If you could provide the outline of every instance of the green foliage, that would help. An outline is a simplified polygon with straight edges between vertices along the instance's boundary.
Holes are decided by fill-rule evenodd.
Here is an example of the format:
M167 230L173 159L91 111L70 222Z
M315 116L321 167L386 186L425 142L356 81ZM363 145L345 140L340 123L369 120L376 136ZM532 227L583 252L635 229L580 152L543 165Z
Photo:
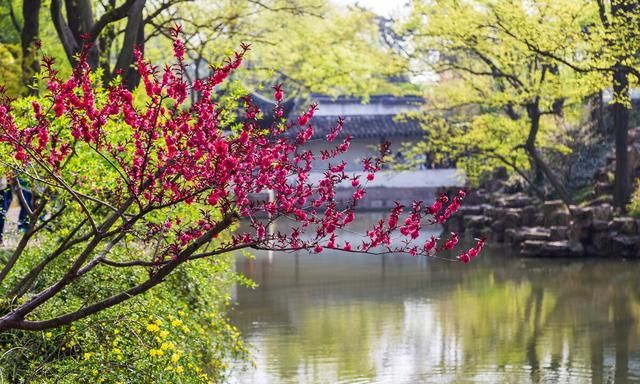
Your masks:
M636 180L636 184L635 182L636 187L631 197L630 203L629 204L627 208L629 214L634 217L640 218L640 180Z
M11 332L0 335L3 342L0 361L0 367L3 379L10 382L69 383L163 382L178 383L222 382L228 372L226 364L229 359L245 358L246 350L236 329L228 323L226 312L230 303L230 285L240 279L231 272L233 259L231 255L213 260L195 263L171 276L162 286L141 297L130 300L127 306L113 308L72 326L45 332ZM121 276L98 274L90 283L76 289L54 305L74 307L89 299L102 296L116 279L136 279L126 273ZM55 312L52 306L42 310Z
M248 58L248 65L244 66L234 75L250 89L261 91L266 95L272 95L271 86L281 82L288 91L302 94L321 93L332 95L358 95L366 97L371 94L417 92L410 85L391 83L389 78L405 73L406 62L382 42L376 15L360 9L352 9L338 6L327 0L271 0L258 3L253 1L216 2L200 0L177 5L174 9L185 20L183 25L186 35L194 35L188 41L187 55L191 61L207 58L205 62L200 64L199 71L206 72L208 63L217 62L233 53L241 42L251 43L251 53ZM147 56L153 61L166 58L169 41L154 39L146 46Z
M15 44L10 44L0 43L0 78L8 96L13 97L19 96L21 91L21 66L20 62L21 58L20 49L19 45Z
M565 49L566 44L572 42L564 39L563 30L585 26L593 10L582 2L541 0L533 2L514 2L506 0L477 0L466 2L443 0L439 1L414 1L412 14L404 26L406 33L413 36L414 54L422 68L437 75L438 80L427 86L427 116L425 122L428 138L425 148L431 152L459 159L459 165L463 167L473 182L479 175L505 165L514 170L527 171L531 163L524 146L532 130L530 108L534 105L542 115L534 144L543 151L566 154L568 149L558 137L567 136L568 128L582 122L582 99L594 91L570 69L535 51L531 47L540 45L553 52Z

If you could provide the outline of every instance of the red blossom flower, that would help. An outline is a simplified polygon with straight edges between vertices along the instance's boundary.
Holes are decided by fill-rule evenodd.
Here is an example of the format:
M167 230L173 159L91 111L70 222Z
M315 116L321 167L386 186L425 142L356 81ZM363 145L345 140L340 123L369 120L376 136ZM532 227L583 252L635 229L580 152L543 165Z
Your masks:
M16 160L25 166L45 167L51 185L62 188L76 183L72 180L64 185L59 181L68 175L64 168L73 156L79 156L77 149L83 143L113 167L116 182L95 193L103 195L82 202L94 208L103 199L133 219L144 221L145 213L194 203L201 211L196 221L177 216L135 233L146 242L161 236L166 246L166 258L180 264L189 258L181 256L205 237L209 240L217 238L219 232L209 233L213 229L225 230L231 226L220 217L233 222L243 218L250 223L249 233L235 233L228 243L214 242L219 251L249 247L284 251L301 249L318 253L326 248L337 248L341 231L355 221L355 209L366 194L360 179L372 181L383 166L383 159L389 152L389 143L381 144L379 156L363 159L361 174L345 175L346 163L334 160L349 149L351 138L348 134L341 141L335 142L346 122L341 118L326 137L326 148L316 154L302 146L315 136L312 120L318 105L313 103L296 119L284 121L282 102L284 95L281 84L273 87L277 105L272 112L276 120L271 127L261 129L258 121L263 113L248 97L244 101L244 120L238 123L239 130L231 134L219 106L212 100L219 86L241 63L250 46L243 44L240 51L212 70L211 75L190 85L185 76L184 43L179 39L180 27L172 29L175 64L157 67L145 60L140 49L135 50L136 63L145 99L145 103L134 103L132 93L121 85L113 85L104 90L95 88L90 79L90 70L84 53L79 56L79 64L68 79L59 78L52 58L43 58L43 73L46 77L46 97L30 106L34 124L17 126L10 102L0 102L0 142L14 150ZM440 196L431 204L414 201L410 210L398 204L381 220L362 234L362 244L354 246L341 240L343 250L355 252L395 252L429 257L441 249L451 250L459 243L455 233L440 246L434 237L419 246L415 244L425 225L446 222L458 209L466 194L460 190L454 197ZM287 232L270 232L270 226L279 216L295 219L297 227ZM337 202L336 189L348 183L355 189L347 202ZM458 259L463 262L477 257L485 242L481 240ZM319 181L310 183L313 165L320 161L325 161ZM49 129L63 114L68 123L60 129ZM192 104L187 96L195 90L201 96ZM272 199L259 200L268 192Z

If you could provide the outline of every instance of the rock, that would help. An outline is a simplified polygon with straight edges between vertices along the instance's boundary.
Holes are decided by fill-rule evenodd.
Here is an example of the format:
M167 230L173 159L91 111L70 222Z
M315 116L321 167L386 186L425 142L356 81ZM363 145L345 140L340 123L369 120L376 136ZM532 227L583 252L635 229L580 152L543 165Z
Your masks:
M554 241L565 240L569 240L569 238L570 230L568 226L552 226L550 229L550 240Z
M593 220L592 223L591 227L592 231L597 232L607 231L609 228L609 222L604 220Z
M445 232L461 232L459 233L465 232L465 227L463 223L463 221L464 217L460 215L453 215L453 216L449 218L446 222L443 227L444 227Z
M613 189L612 185L608 182L596 182L594 189L594 192L596 196L600 196L611 195L613 190Z
M640 236L615 235L610 238L610 251L609 255L616 257L635 257L640 249Z
M539 240L528 240L522 243L521 252L520 252L522 256L537 256L541 254L542 249L547 241Z
M504 241L513 245L519 244L521 241L520 233L519 229L513 228L509 228L505 230L504 235Z
M609 247L610 240L611 234L609 231L599 231L592 233L589 237L590 241L593 246L598 252L602 252L606 251Z
M581 257L585 255L585 249L583 243L579 242L575 242L569 241L571 252L571 256L577 257Z
M592 208L588 207L579 207L571 206L570 210L575 227L582 228L589 228L592 224L594 217L594 213Z
M609 224L611 229L624 235L632 235L632 236L637 234L637 227L636 220L630 217L615 217Z
M521 225L524 226L529 227L538 226L539 224L540 223L536 223L536 218L535 216L538 211L538 208L532 205L531 205L524 207L521 212Z
M541 227L533 227L531 228L523 228L523 236L524 240L549 240L551 236L551 232L549 229Z
M594 257L601 256L601 253L597 251L595 247L592 245L588 244L584 247L585 249L585 256L590 257Z
M539 212L535 214L533 218L533 226L542 226L544 223L544 214L541 212Z
M549 229L540 227L525 227L523 228L510 228L505 231L505 241L517 247L524 241L533 240L535 241L540 240L550 240L551 236Z
M533 199L529 196L523 193L517 193L512 195L506 196L496 200L496 206L500 207L511 208L523 208L533 204Z
M519 226L520 226L521 220L521 214L522 210L517 208L507 208L504 212L503 220L504 220L506 228L515 228Z
M544 226L549 227L555 225L564 226L568 226L571 220L571 216L569 210L561 200L555 200L551 201L548 201L544 203L542 211L544 216Z
M630 143L634 143L635 142L640 141L640 127L636 127L631 129L630 129L628 135L629 133L629 137L628 139Z
M494 220L500 219L502 218L504 214L505 208L501 208L493 206L489 206L491 207L486 208L484 212L485 215L493 219Z
M489 193L493 193L500 192L504 191L507 186L507 182L503 180L493 180L489 182L488 182L486 186L487 189Z
M613 201L612 196L608 195L604 196L600 196L594 199L587 203L588 208L589 207L598 206L605 204L609 204L611 205Z
M628 159L629 167L632 172L635 172L639 167L640 169L640 144L636 143L631 144L633 145L628 146Z
M524 242L522 245L521 255L525 256L550 257L571 257L582 256L585 251L581 243L575 242L571 242L566 240L562 241L538 241L530 240Z
M477 234L472 233L472 236L485 239L489 239L493 240L493 234L490 227L486 227L479 229L477 232Z
M494 220L493 222L492 220L491 227L492 231L497 232L504 233L504 232L506 228L504 221L500 220Z
M482 228L490 224L491 220L489 217L481 215L467 215L463 217L463 227L466 229L477 229Z
M485 189L480 188L478 189L473 189L468 192L466 198L465 196L464 205L469 205L469 206L485 204L488 200L488 196Z
M542 211L543 213L545 218L549 217L552 214L558 211L562 211L562 210L566 209L564 202L561 200L549 200L551 201L546 201L544 202Z
M569 227L568 239L572 241L584 243L588 243L590 235L590 230L587 226L587 228L583 227L579 227L575 225L573 225Z
M603 220L607 221L611 220L613 213L613 209L611 205L607 203L592 207L593 211L594 220Z
M565 210L566 211L559 211L553 212L550 216L546 217L544 222L545 226L569 226L571 223L571 216L569 212Z
M458 211L459 214L464 216L469 215L481 215L485 212L483 206L479 205L466 205L462 204Z

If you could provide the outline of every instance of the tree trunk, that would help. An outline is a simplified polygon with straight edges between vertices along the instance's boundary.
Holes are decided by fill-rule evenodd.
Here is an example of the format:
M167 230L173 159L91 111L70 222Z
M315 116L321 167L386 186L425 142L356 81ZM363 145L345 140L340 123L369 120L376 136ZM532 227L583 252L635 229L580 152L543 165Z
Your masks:
M114 72L121 71L123 80L128 89L132 89L136 87L140 80L138 72L132 65L135 59L133 51L137 48L144 51L144 30L143 11L146 0L135 0L127 13L127 22L122 46L119 53Z
M75 39L77 45L81 50L83 46L83 35L90 32L94 24L94 20L91 0L65 0L66 15L69 28ZM89 50L87 58L87 62L92 69L98 68L100 58L99 47L94 43Z
M50 9L51 17L52 21L69 62L73 66L75 63L75 55L79 50L80 48L62 13L62 6L60 0L51 0Z
M620 208L624 213L629 202L631 191L631 178L628 157L628 136L629 114L628 104L631 103L629 92L629 85L628 72L623 69L617 69L613 75L613 96L614 98L612 106L613 122L613 130L615 138L615 154L616 158L614 187L613 196L614 205Z
M542 173L552 186L555 191L563 202L568 205L573 203L571 197L561 181L557 177L548 165L544 161L541 156L536 147L536 140L539 129L540 121L541 116L537 100L527 106L527 111L530 121L530 129L525 148L530 157L538 170Z
M631 189L631 177L628 158L628 144L629 110L631 103L629 91L629 71L620 65L631 55L627 53L620 53L617 58L617 62L613 69L613 101L612 105L613 129L615 140L615 151L616 159L615 176L613 192L613 203L624 213L630 199ZM612 22L608 26L615 29L619 25L627 25L636 21L632 16L638 6L638 1L612 0L610 10ZM607 37L612 40L611 44L615 46L619 37L617 33L612 33Z
M22 76L21 80L26 89L25 93L31 95L36 95L38 91L33 81L35 74L39 72L39 60L37 56L36 42L39 34L39 17L41 5L41 0L23 0L23 8L22 10L24 23L21 33L21 45L22 55L21 64Z

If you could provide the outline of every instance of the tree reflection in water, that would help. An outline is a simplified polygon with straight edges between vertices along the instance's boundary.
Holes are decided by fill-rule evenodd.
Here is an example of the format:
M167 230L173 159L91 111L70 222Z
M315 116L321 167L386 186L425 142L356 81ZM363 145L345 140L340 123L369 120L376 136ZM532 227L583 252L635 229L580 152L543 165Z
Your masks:
M237 268L260 284L256 290L238 288L237 295L238 306L231 316L254 348L255 367L236 371L233 381L263 383L271 382L312 383L337 382L444 383L448 382L527 383L565 382L570 383L640 383L640 264L615 260L522 260L503 249L489 248L483 256L469 265L399 256L371 256L324 252L320 254L277 254L272 258L258 254L254 260L238 257ZM361 226L366 227L377 216L369 214Z

